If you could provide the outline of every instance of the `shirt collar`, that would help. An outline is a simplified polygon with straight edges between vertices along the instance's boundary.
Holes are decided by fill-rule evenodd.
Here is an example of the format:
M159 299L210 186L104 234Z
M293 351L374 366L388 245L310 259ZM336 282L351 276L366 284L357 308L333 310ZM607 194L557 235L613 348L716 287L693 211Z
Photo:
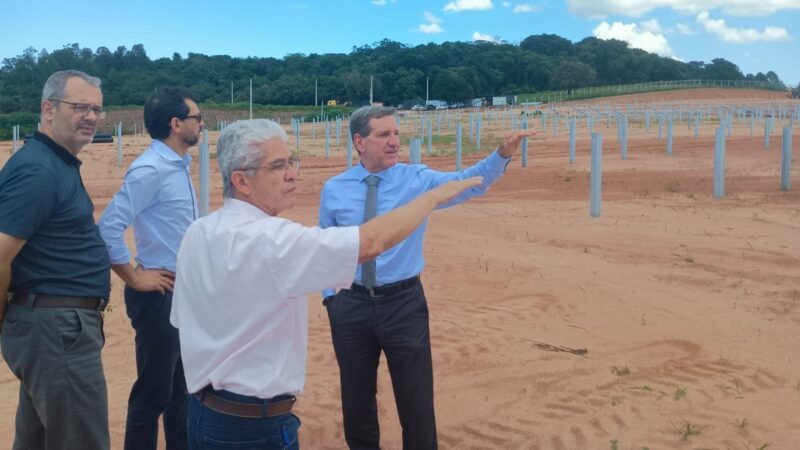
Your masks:
M270 215L256 206L248 202L234 198L230 197L223 199L223 208L229 210L242 213L254 218L271 217Z
M152 142L150 147L160 156L168 161L181 162L184 166L188 167L190 164L192 159L188 152L183 156L178 155L174 150L164 143L158 139L154 139Z
M378 176L382 183L391 182L391 173L393 169L397 167L397 163L393 166L376 173L371 173L363 166L364 165L360 163L353 167L354 172L354 176L360 181L358 182L363 182L368 177L372 175Z
M76 167L81 167L82 162L62 146L57 143L47 135L38 131L34 132L34 138L42 143L68 164L72 165Z

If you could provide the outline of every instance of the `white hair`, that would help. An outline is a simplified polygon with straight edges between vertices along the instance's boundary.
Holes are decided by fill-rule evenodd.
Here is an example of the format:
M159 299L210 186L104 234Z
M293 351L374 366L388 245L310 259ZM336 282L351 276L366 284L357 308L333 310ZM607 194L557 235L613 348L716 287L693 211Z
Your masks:
M287 142L288 138L285 132L278 123L265 119L254 119L234 122L223 129L217 140L217 159L223 180L223 197L228 198L233 197L234 188L231 182L232 171L250 167L255 167L259 165L264 154L258 147L264 142L274 138L280 138L283 142Z

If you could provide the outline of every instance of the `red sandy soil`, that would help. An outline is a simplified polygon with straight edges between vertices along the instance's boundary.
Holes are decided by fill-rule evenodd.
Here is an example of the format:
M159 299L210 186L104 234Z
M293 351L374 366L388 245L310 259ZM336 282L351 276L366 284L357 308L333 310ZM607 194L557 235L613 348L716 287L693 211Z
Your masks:
M713 122L704 121L697 141L685 122L675 122L674 155L665 155L666 139L658 140L656 118L647 133L641 120L630 122L628 160L621 160L614 127L596 121L595 130L604 134L602 216L589 217L589 137L584 123L579 124L576 163L568 162L568 129L563 121L556 138L550 125L529 143L529 166L522 169L517 156L504 177L483 198L432 215L426 239L424 283L429 302L440 448L460 449L758 449L791 449L800 447L800 168L794 156L791 191L780 191L781 129L789 120L777 120L768 151L764 147L764 125L758 121L751 137L749 121L736 122L727 143L725 198L713 198ZM301 447L309 449L345 449L341 422L338 374L327 318L317 294L309 297L309 349L306 387L297 404ZM127 395L135 376L133 333L125 313L120 279L112 276L112 311L107 313L104 362L109 391L112 449L122 448ZM314 141L305 127L302 143L304 157L296 206L284 215L307 225L315 225L321 184L344 168L344 142L326 160L320 129ZM149 143L144 137L125 137L123 168L116 167L116 144L92 144L81 153L83 178L94 200L98 217L120 184L126 167ZM778 92L704 89L638 95L582 103L659 108L685 104L770 105L785 101ZM401 449L401 434L386 364L382 360L379 372L379 408L383 449ZM0 367L0 449L11 448L18 382L4 365ZM475 162L501 140L497 121L487 124L482 153L465 156L466 163ZM221 204L220 177L212 160L212 210ZM423 162L445 171L454 169L454 157L423 158ZM0 164L9 157L11 143L0 143ZM411 134L411 119L401 132Z

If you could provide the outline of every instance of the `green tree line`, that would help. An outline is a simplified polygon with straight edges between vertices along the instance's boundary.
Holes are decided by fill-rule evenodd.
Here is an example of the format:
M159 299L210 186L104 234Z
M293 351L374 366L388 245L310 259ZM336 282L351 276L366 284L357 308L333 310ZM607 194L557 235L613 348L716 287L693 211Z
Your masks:
M717 57L710 62L693 61L686 63L630 48L626 42L588 37L575 43L556 35L530 35L519 44L479 42L450 42L412 46L389 40L354 48L347 54L289 54L282 58L235 58L230 56L189 53L185 58L176 52L171 58L150 59L141 43L127 47L88 49L76 43L51 52L29 48L17 57L4 59L0 68L0 113L38 112L42 87L47 77L59 69L78 69L103 79L104 104L110 107L130 105L141 106L156 86L175 85L191 88L200 102L223 103L235 102L248 101L250 79L253 83L254 103L282 105L311 105L315 103L315 81L320 102L333 99L359 104L369 99L370 77L373 85L373 99L389 104L425 98L427 82L431 98L453 102L481 96L497 96L605 85L696 79L768 81L783 89L783 83L774 72L745 74L732 62Z

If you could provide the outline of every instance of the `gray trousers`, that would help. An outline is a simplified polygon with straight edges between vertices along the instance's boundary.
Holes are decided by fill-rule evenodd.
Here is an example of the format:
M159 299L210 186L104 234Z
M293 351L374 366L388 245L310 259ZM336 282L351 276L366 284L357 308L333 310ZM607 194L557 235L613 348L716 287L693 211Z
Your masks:
M3 356L10 369L20 381L19 397L13 450L108 450L110 446L109 436L107 391L101 359L101 351L105 340L102 328L103 322L99 312L84 309L62 308L32 308L9 304L0 337L0 344Z

